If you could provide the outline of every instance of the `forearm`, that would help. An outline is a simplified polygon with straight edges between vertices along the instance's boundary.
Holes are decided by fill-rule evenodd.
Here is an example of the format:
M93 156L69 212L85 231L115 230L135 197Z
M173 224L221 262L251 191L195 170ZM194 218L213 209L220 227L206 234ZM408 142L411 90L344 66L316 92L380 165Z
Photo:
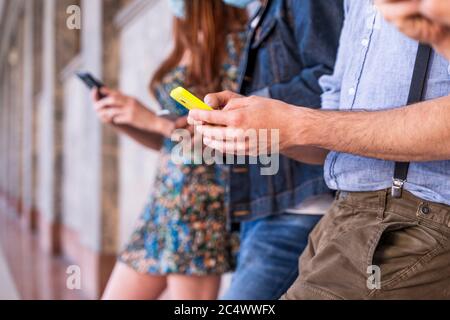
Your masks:
M340 112L302 109L292 112L301 112L302 125L297 134L297 140L299 144L320 147L325 149L379 159L394 161L425 161L446 160L450 159L450 97L446 97L402 108L375 112Z
M164 137L160 134L147 131L145 131L128 126L120 125L121 126L115 125L114 128L121 133L125 134L135 141L144 146L151 149L158 151L161 149L163 142Z
M134 140L140 144L148 148L159 151L161 148L163 143L164 137L169 137L172 133L174 129L174 122L170 120L163 118L158 117L153 119L153 117L147 121L145 121L141 128L136 127L128 125L129 126L115 126L118 130L127 135Z

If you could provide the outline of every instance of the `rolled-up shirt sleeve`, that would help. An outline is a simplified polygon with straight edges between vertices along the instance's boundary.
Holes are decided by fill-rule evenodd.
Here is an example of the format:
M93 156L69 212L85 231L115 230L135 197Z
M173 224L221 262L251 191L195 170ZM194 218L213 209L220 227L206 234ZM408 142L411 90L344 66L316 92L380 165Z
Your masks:
M339 75L336 71L331 75L326 75L322 76L319 82L323 90L323 93L321 97L321 101L322 108L320 109L327 110L338 110L340 105L341 85Z

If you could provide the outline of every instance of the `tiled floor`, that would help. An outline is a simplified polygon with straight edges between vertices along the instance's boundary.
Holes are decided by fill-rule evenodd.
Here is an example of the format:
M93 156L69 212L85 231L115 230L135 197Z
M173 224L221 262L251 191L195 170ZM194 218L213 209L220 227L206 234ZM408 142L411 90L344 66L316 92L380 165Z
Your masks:
M15 299L19 298L29 300L76 300L85 298L81 291L71 291L66 288L66 270L68 263L61 258L52 257L40 250L37 241L36 236L21 226L16 214L7 211L4 204L0 203L0 300L5 299ZM229 286L231 275L229 274L223 277L221 293ZM164 295L161 299L166 299L171 297Z
M68 263L61 258L52 257L39 249L35 235L22 227L14 214L10 212L5 213L5 206L0 206L0 249L3 253L3 261L0 256L0 297L2 293L3 287L6 294L13 295L14 292L11 293L11 280L8 287L3 285L3 279L11 279L21 299L32 300L70 300L83 299L84 297L80 291L74 291L66 289L66 281L67 279L66 270ZM10 276L5 276L1 265L8 266Z

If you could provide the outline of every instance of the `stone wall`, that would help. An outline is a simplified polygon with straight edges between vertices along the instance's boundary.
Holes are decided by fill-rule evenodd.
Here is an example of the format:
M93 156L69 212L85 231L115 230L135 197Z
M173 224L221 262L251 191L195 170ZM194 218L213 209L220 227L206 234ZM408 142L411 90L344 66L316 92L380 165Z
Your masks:
M55 256L61 256L82 267L87 297L99 297L115 261L115 255L127 241L136 219L141 212L149 196L158 164L158 153L147 150L124 137L118 137L114 131L98 121L89 98L89 92L73 73L78 70L88 70L112 87L118 87L126 93L137 97L152 109L160 108L148 92L148 85L153 73L171 49L171 31L172 21L166 0L1 0L0 18L0 213L14 217L28 229L36 231L42 248ZM82 7L82 30L70 30L66 27L67 7L76 3Z

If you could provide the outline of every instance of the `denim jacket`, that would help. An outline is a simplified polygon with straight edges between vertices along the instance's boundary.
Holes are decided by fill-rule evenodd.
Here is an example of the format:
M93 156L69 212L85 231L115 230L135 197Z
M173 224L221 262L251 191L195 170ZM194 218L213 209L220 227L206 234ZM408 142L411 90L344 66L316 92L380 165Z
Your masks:
M318 83L320 76L327 74L332 74L344 17L344 6L342 0L269 0L259 11L249 24L249 37L244 51L240 69L240 93L247 95L260 95L307 107L320 108L322 90ZM283 213L288 209L297 206L308 197L329 192L323 177L323 167L303 164L281 156L278 174L267 176L260 175L262 164L250 165L233 165L230 169L230 182L227 195L229 214L232 222L241 222Z

